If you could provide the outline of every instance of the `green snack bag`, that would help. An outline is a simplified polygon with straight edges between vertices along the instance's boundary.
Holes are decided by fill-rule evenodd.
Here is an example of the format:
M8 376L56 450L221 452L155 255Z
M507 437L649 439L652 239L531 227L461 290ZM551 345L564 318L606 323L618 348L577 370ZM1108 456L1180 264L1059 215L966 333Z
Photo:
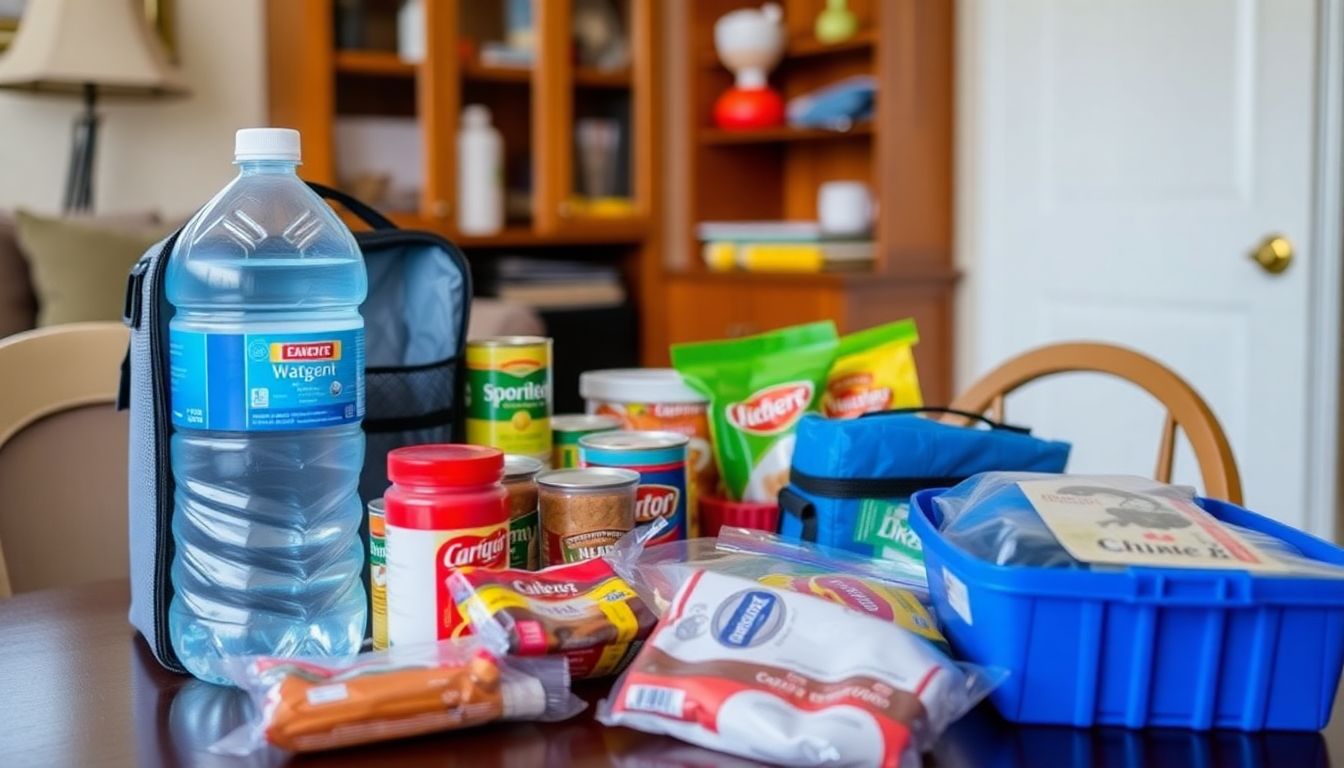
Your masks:
M710 428L716 459L727 494L732 500L774 502L779 491L788 483L796 423L806 411L816 410L823 393L823 384L837 352L838 336L834 323L828 320L738 339L672 345L671 360L688 385L710 399Z

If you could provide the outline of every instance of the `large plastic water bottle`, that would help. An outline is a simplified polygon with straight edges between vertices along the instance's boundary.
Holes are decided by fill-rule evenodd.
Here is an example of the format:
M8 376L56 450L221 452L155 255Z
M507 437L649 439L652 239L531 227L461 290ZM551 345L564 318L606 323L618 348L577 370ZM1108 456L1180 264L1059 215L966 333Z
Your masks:
M170 326L172 469L176 484L172 578L175 593L168 616L173 649L191 673L207 681L225 682L219 659L250 654L352 656L360 650L366 621L366 600L360 572L365 553L359 533L362 509L356 490L363 457L364 370L363 319L357 310L367 293L367 276L359 248L343 222L295 175L301 152L298 132L284 129L248 129L237 132L235 154L240 173L183 230L166 270L166 296L176 309Z

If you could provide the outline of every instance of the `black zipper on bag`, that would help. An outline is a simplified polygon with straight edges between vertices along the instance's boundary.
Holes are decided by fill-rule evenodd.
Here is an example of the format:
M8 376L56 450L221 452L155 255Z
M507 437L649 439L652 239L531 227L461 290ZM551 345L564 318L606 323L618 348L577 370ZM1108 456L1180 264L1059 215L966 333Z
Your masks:
M158 656L170 670L186 673L172 646L168 625L168 604L172 595L170 572L174 548L171 531L171 523L175 486L170 459L171 420L168 384L162 372L169 369L167 346L163 343L160 306L166 300L163 274L180 234L180 229L166 241L147 280L151 288L148 314L151 386L154 406L154 449L156 465L155 513L156 525L156 544L154 568L154 593L155 649Z
M808 474L795 468L790 471L790 483L799 490L819 496L844 499L872 499L908 497L918 491L930 488L944 488L953 486L966 478L949 476L906 478L844 478L824 477Z

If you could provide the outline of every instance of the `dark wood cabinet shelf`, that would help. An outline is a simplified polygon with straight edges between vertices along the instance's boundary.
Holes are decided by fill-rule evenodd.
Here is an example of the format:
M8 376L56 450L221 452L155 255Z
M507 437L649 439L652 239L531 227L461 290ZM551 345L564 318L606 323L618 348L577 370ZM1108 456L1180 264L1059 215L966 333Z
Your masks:
M335 68L338 73L387 77L415 77L418 65L401 60L395 53L383 51L357 50L348 49L335 51Z
M758 129L734 130L713 128L701 130L699 137L701 143L709 145L723 145L838 140L863 138L872 136L874 131L872 122L864 122L844 131L783 126Z

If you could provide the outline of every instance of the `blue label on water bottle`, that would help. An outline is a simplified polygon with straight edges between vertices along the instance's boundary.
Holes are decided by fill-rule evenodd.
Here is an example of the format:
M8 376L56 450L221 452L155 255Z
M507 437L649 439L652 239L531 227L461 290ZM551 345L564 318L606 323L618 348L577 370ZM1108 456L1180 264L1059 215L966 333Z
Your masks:
M219 334L171 329L169 340L172 420L175 426L214 431L248 431L291 430L327 427L359 422L364 416L364 329L316 333Z

